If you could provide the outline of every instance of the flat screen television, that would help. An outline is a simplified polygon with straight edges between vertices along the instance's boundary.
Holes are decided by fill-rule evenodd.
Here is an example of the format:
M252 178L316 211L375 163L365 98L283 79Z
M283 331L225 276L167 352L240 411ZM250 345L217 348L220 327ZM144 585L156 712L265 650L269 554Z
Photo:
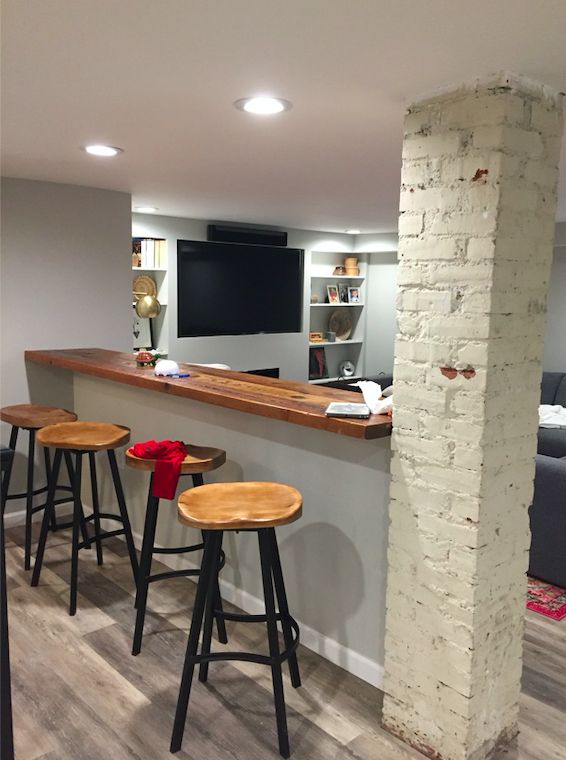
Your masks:
M177 240L178 315L178 337L300 332L302 328L303 280L304 250L259 245Z

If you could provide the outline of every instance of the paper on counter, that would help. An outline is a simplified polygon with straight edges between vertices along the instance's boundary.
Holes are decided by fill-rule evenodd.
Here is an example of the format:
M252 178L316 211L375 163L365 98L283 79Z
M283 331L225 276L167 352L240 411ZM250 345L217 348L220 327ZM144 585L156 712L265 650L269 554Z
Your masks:
M393 402L392 396L384 399L380 399L382 392L381 386L373 381L358 381L356 384L361 390L365 402L372 414L387 414L392 410Z

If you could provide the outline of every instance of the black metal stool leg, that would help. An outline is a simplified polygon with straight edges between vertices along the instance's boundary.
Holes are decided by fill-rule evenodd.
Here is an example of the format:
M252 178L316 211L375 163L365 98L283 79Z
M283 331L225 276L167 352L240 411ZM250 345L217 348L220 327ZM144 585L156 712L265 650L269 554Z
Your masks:
M1 503L1 514L3 515L5 510L9 489L13 464L13 457L12 460L9 464L3 475L2 482L0 499ZM12 426L10 435L9 448L15 451L18 436L19 428L15 426Z
M270 538L268 529L259 529L258 534L267 621L267 631L268 635L275 706L280 754L285 758L289 758L290 752L284 695L276 614L272 578L272 554Z
M83 513L81 501L82 461L83 452L77 450L75 462L73 488L74 503L72 533L71 577L70 593L69 614L72 616L76 614L77 603L78 569L79 535L81 525L84 524Z
M200 572L183 670L173 729L170 749L173 754L181 749L195 664L195 657L197 653L199 637L203 621L207 592L214 580L217 569L219 550L221 538L212 530L208 535L203 555L203 559Z
M24 570L29 570L31 566L31 550L32 528L33 506L34 475L35 441L35 429L28 429L29 436L28 449L27 478L26 510L25 525L24 562Z
M218 573L218 569L210 579L207 589L207 596L205 613L201 654L206 655L210 653L212 636L212 631L215 605L217 601ZM212 559L217 569L220 562L220 555L222 543L223 531L216 531L215 553ZM205 662L200 663L199 672L199 680L206 683L208 676L209 662Z
M137 587L139 572L138 562L125 500L115 454L110 448L107 452L113 481L124 529L124 533L127 545L135 583Z
M103 563L102 544L100 537L101 528L100 523L100 514L98 488L96 467L95 452L91 451L88 453L89 459L90 477L91 481L92 503L94 519L94 530L97 558L97 563L100 567Z
M286 649L289 650L293 643L293 637L292 630L289 620L290 615L282 571L276 535L274 528L268 529L271 547L271 551L273 578L278 602L279 611L282 616L282 628ZM296 653L294 652L288 656L288 662L292 685L295 689L301 686L301 681Z
M3 510L0 516L0 747L2 751L2 758L13 760L14 755L13 742L11 687L9 652L9 642L8 619L5 553L5 541L3 519Z
M149 585L148 579L150 575L158 514L159 498L152 496L153 477L152 473L150 480L148 500L147 504L138 580L136 598L136 619L132 651L132 655L138 655L141 649Z
M31 584L33 586L37 586L39 581L49 526L51 514L55 509L54 501L57 482L63 453L61 449L56 449L54 457L53 465L51 469L47 496L36 554Z
M43 447L45 465L46 481L48 485L49 483L51 468L51 461L49 449L48 447ZM50 520L50 528L54 533L57 529L56 510L53 510Z
M89 550L91 549L91 545L89 539L83 507L81 500L80 509L81 518L80 527L82 538L85 543L85 548ZM65 462L71 488L73 488L74 478L74 468L72 463L72 459L70 451L64 449L64 454Z
M219 642L223 644L228 644L228 638L224 618L219 614L216 618L217 634ZM218 578L218 574L217 573L216 586L216 597L214 605L215 609L223 613L223 607ZM192 475L193 487L198 487L204 485L204 482L202 473L194 473Z

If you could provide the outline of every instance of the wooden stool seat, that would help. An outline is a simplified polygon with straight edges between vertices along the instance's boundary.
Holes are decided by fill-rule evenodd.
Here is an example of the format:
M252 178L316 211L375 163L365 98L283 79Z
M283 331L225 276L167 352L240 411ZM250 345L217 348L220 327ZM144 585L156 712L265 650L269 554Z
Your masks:
M191 474L208 472L218 468L226 462L226 452L221 449L210 447L191 445L186 445L187 455L181 466L181 474ZM149 471L154 471L157 460L140 458L134 455L131 449L126 450L126 464L130 467L134 469Z
M77 421L55 424L41 429L37 437L38 442L43 446L60 449L76 450L85 452L90 451L110 450L124 445L130 441L130 428L110 423Z
M257 530L291 523L300 518L302 511L302 495L298 490L288 485L270 482L232 482L206 485L181 493L178 503L178 514L180 522L191 527L206 530Z
M0 419L16 427L28 429L39 429L49 425L60 423L73 422L77 420L77 415L70 411L60 408L36 404L19 404L17 405L7 406L0 409Z

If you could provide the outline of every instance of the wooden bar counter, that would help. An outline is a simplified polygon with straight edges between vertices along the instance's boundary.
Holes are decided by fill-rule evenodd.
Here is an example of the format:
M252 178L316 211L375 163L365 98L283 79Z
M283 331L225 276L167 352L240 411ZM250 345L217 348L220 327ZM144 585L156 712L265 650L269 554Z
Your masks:
M323 412L331 401L360 401L361 396L345 391L186 364L180 366L190 377L173 379L155 377L153 368L137 368L133 354L99 349L28 351L26 368L30 401L72 409L80 419L110 422L130 427L133 442L168 439L226 450L227 461L205 477L206 482L271 481L291 484L304 495L303 518L280 529L280 549L289 598L301 629L302 643L376 686L381 684L383 659L390 467L390 418L376 415L367 420L327 418ZM224 598L255 614L263 611L261 576L257 571L257 546L252 534L242 533L237 541L228 533L224 544L227 560L221 574L221 587ZM148 485L147 473L125 467L123 450L117 456L137 546L143 531ZM189 545L198 541L195 531L178 523L175 501L162 500L156 538L157 544L165 547ZM99 484L101 501L113 511L112 485L101 462ZM173 568L186 567L187 556L162 555ZM91 493L83 491L84 509L89 510ZM177 494L190 486L182 477ZM149 608L161 603L154 591ZM189 609L181 617L189 621Z
M327 417L324 411L331 401L362 401L348 392L330 388L321 388L304 383L270 378L188 364L180 364L181 373L189 373L190 377L177 379L155 376L153 367L137 367L133 354L94 348L26 351L26 361L43 364L176 396L182 397L313 428L364 439L375 439L391 435L391 419L383 415L373 415L367 420Z

